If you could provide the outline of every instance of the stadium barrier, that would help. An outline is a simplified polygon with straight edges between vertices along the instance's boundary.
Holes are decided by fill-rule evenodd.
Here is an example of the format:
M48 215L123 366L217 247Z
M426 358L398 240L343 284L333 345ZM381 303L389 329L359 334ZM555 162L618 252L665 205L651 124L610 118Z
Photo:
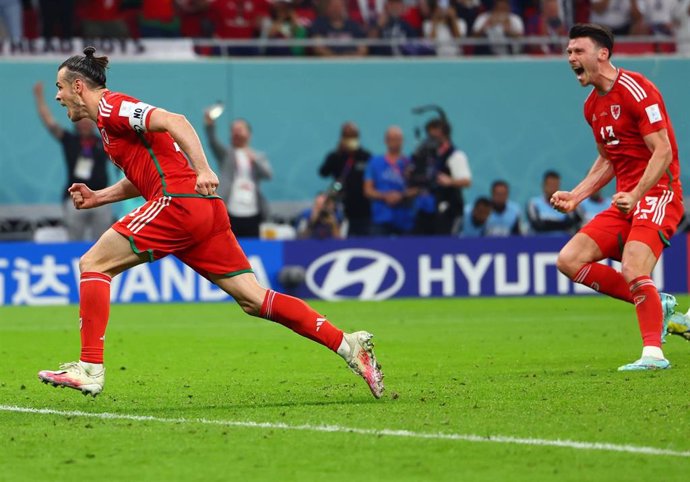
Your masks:
M555 265L557 254L568 238L554 237L493 238L469 239L447 237L386 239L382 238L322 241L301 240L295 241L242 241L243 246L261 283L274 289L285 290L278 280L285 267L292 267L293 272L304 272L304 281L288 292L297 296L330 300L354 299L379 300L395 297L531 296L540 295L576 295L592 293L590 289L574 284L557 272ZM0 305L52 305L78 302L78 260L88 247L86 243L44 244L26 243L2 243L0 247ZM114 278L110 298L116 303L157 302L224 301L228 296L175 258L169 257L154 263L141 265ZM673 237L671 247L666 250L653 275L659 289L671 292L688 292L688 235L682 234Z

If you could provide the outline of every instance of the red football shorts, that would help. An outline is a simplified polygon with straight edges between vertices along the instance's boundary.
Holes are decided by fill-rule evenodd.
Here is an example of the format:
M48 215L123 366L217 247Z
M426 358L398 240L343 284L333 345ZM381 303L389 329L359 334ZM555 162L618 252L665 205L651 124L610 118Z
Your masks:
M655 187L650 190L638 204L635 211L631 214L623 214L616 207L612 206L595 217L579 231L586 234L596 242L605 257L621 260L624 245L630 241L639 241L650 247L658 259L664 248L670 245L670 241L684 212L682 193L679 188L675 191Z
M136 253L148 253L150 262L172 254L206 278L211 274L229 277L251 271L251 267L247 258L231 230L228 214L222 199L189 198L164 196L149 201L122 218L112 226L114 230L129 239L132 249Z

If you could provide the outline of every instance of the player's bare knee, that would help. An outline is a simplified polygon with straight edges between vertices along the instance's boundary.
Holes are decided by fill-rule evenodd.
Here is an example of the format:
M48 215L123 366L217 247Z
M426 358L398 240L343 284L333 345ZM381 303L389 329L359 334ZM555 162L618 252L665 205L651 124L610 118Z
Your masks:
M80 273L89 272L95 271L94 270L94 264L91 257L88 252L82 256L79 261L79 267Z
M647 275L650 273L645 273L635 262L631 261L628 262L624 261L621 267L621 273L625 280L629 283L641 276Z
M584 263L581 262L577 257L573 255L571 251L564 249L559 254L556 263L557 269L562 273L572 279L577 273Z

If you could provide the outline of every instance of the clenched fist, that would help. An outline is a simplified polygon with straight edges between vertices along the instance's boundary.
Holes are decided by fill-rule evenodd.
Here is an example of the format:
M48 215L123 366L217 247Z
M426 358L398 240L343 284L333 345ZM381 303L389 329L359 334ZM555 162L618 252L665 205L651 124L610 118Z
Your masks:
M96 207L99 205L97 201L95 192L82 183L73 183L68 189L74 205L76 209L88 209Z

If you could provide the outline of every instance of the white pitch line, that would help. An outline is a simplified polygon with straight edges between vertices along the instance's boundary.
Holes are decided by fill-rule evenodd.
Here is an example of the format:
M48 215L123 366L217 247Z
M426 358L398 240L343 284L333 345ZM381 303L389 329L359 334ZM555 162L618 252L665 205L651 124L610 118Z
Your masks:
M94 413L79 411L65 411L46 408L36 408L7 405L0 405L0 411L9 412L76 417L95 418L105 420L121 420L164 423L169 424L200 424L248 428L252 428L333 433L350 433L362 435L438 440L444 440L538 446L558 447L582 450L619 452L648 455L660 455L690 458L690 451L679 451L645 446L625 445L609 443L575 441L571 440L526 438L498 435L483 436L471 434L437 433L417 432L406 430L380 429L368 429L331 425L291 425L283 423L222 420L199 418L190 419L184 418L168 418L140 415L133 415L113 413Z

